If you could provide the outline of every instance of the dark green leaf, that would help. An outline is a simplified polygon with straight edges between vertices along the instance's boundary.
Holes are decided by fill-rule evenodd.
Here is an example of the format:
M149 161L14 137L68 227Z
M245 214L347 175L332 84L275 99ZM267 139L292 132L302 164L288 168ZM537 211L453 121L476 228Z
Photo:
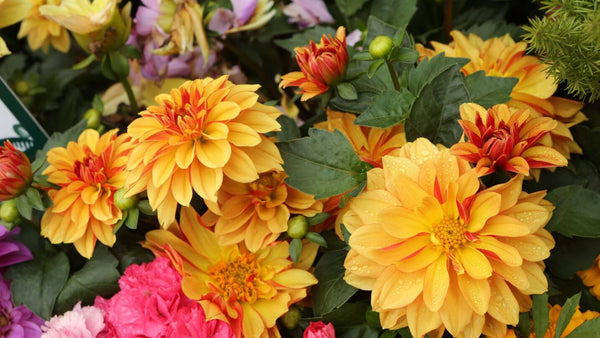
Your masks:
M368 49L369 44L379 35L385 35L391 37L393 37L396 33L402 26L395 26L384 21L375 16L369 16L367 27L367 34L365 40L363 44L364 48Z
M329 35L335 36L335 30L330 27L317 25L304 31L300 33L294 34L291 38L287 39L282 39L274 40L275 44L293 53L294 53L294 48L298 47L307 46L311 40L318 43L324 34Z
M417 0L374 0L371 9L371 15L374 16L387 23L397 27L404 27L409 23L417 8Z
M356 197L359 193L363 191L366 186L367 182L366 179L365 179L351 191L343 196L340 200L339 205L340 208L344 208L346 204L350 201L352 197Z
M337 85L337 90L340 96L345 99L348 100L355 100L358 98L356 90L352 84L347 82L344 82Z
M69 262L66 255L62 252L57 253L49 252L43 252L35 256L34 260L13 266L7 271L4 277L12 281L11 286L11 292L15 305L25 304L28 308L41 317L47 320L52 316L55 302L58 295L67 280L69 273Z
M549 257L546 261L547 267L554 276L565 279L569 279L578 271L587 269L591 267L595 259L600 253L600 238L585 238L577 237L571 238L565 237L559 234L554 234L556 244Z
M94 97L92 103L92 108L97 110L102 113L104 110L104 104L102 100L99 95L94 95Z
M302 240L298 238L294 238L290 243L289 248L290 257L294 263L298 262L298 260L301 254L302 250Z
M298 126L295 120L290 117L286 115L282 115L277 118L277 120L281 126L282 131L275 132L275 136L278 141L287 141L295 139L302 137L301 136Z
M518 328L520 333L521 333L520 337L528 337L530 336L531 328L531 320L529 312L521 312L519 315L519 319Z
M508 102L511 98L510 95L519 78L486 76L484 71L478 71L471 74L464 79L465 86L469 94L470 102L476 103L486 108L489 108L494 105Z
M558 188L551 191L546 197L547 200L551 201L556 208L551 219L546 227L547 230L557 232L568 237L576 236L585 237L600 237L600 208L597 207L600 205L600 194L596 192L577 185L571 185Z
M412 105L415 100L415 96L410 92L402 87L400 92L396 91L386 91L374 97L373 102L366 111L359 115L355 121L355 124L359 125L382 128L385 128L393 126L407 119L411 110Z
M333 323L335 328L337 329L345 327L350 327L365 323L365 314L369 307L366 303L345 303L339 308L323 316L323 319L327 322Z
M113 234L116 234L125 222L127 219L128 215L128 211L126 210L125 209L122 213L122 217L113 227L113 231L112 229Z
M367 76L370 78L372 78L379 69L381 66L385 64L385 60L383 59L378 59L371 63L367 71Z
M93 304L95 296L109 297L119 290L118 281L120 275L117 267L119 262L109 251L107 247L102 245L97 245L91 259L84 265L82 269L72 274L64 286L57 299L54 312L60 314L72 309L75 304L80 300L84 305Z
M600 317L598 317L584 322L574 329L570 334L565 337L568 338L596 338L600 337Z
M45 207L43 202L39 191L35 188L32 187L28 189L27 190L25 194L30 205L37 210L41 211L45 210Z
M113 71L117 78L117 80L126 79L129 73L129 62L126 56L120 53L116 52L109 53L110 60L110 64Z
M578 307L581 296L581 292L575 295L567 299L567 300L563 306L561 312L557 321L554 338L560 338L564 330L567 326Z
M532 295L533 302L532 311L533 324L536 336L537 337L542 337L544 336L549 324L548 294L546 293L539 295Z
M348 328L342 328L338 330L340 338L377 338L379 335L379 330L376 329L366 324L362 324Z
M104 76L109 79L114 81L118 81L119 79L117 75L114 71L111 64L111 59L109 55L110 54L106 54L102 57L101 62L101 71Z
M87 120L82 120L75 125L62 133L55 133L51 135L51 136L42 149L38 151L36 155L36 160L32 164L32 171L41 173L48 165L46 161L46 155L49 150L55 147L66 147L68 142L77 140L79 136L86 128L87 124Z
M437 78L449 69L457 65L461 68L469 62L469 59L463 58L455 58L445 57L444 52L431 58L427 58L420 62L416 69L409 74L408 85L408 89L414 94L418 96L425 87L427 85Z
M316 215L311 217L307 217L307 222L308 226L313 226L321 223L328 219L331 215L326 212L322 212L317 214Z
M308 194L313 195L318 199L340 194L352 189L361 183L361 162L346 137L338 130L333 133L324 130L310 129L308 137L290 141L277 143L284 161L284 168L288 176L285 181L291 186Z
M16 198L17 204L17 208L19 212L20 215L24 218L28 220L32 220L32 206L28 199L26 195L23 194Z
M347 284L343 279L345 271L344 263L347 252L346 250L326 251L315 267L314 273L319 282L312 288L313 305L313 309L316 316L320 316L330 312L339 307L347 301L356 293L357 289Z
M131 229L136 229L138 224L139 213L139 209L135 208L128 210L128 214L125 223L126 226Z
M347 229L345 225L343 224L341 224L341 230L343 238L345 243L349 243L349 239L351 234L350 233Z
M389 57L389 61L403 63L412 64L417 63L419 56L418 52L414 49L410 48L406 48L394 48L391 53Z
M353 15L368 1L366 0L335 0L336 4L339 9L344 15L348 17Z
M378 337L381 338L394 338L396 337L398 333L394 330L386 330Z
M318 233L314 232L308 232L305 237L310 241L323 247L327 248L327 243L325 239Z
M126 228L120 232L116 242L110 250L119 261L119 270L122 274L127 267L133 264L140 264L151 261L155 258L151 251L144 248L138 243L144 240L144 235L129 230Z
M145 199L143 199L138 202L136 206L140 211L142 213L146 215L152 216L156 215L156 211L153 210L149 203L149 200Z

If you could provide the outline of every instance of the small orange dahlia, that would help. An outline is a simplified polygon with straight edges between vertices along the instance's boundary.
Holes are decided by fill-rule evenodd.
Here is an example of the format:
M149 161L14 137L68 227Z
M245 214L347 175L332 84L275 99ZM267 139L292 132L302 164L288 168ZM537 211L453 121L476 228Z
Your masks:
M31 2L31 8L26 16L22 21L18 35L18 38L22 38L27 37L30 48L34 50L42 49L46 54L51 44L57 50L64 53L68 52L70 45L70 37L66 29L57 23L41 15L39 11L40 6L47 5L60 5L62 0L23 0Z
M517 325L520 313L531 307L530 294L540 294L548 289L543 260L548 257L554 244L552 236L543 228L550 218L552 205L543 199L545 192L528 194L521 191L523 176L518 175L506 183L481 190L476 169L471 169L467 162L450 154L447 149L440 150L424 138L403 146L396 156L388 155L383 158L383 168L369 170L367 189L349 203L350 211L345 214L344 223L351 233L349 244L351 248L344 265L346 269L345 280L351 285L364 290L372 290L371 305L379 313L382 328L395 329L408 326L414 337L421 337L429 332L446 329L454 336L466 335L476 337L482 333L494 336L504 336L507 324Z
M581 312L578 306L571 319L560 336L562 338L566 337L578 327L587 321L595 318L600 317L600 313L593 311L587 310L589 311ZM562 309L561 305L557 305L551 306L549 305L550 308L549 313L549 324L548 328L543 337L544 338L551 338L555 337L557 323ZM505 338L516 338L516 333L512 330L508 330ZM529 338L536 338L536 334L532 331L529 336Z
M530 118L530 111L523 109L512 109L503 104L486 109L479 105L472 103L465 103L460 106L460 112L462 120L458 120L468 141L462 141L452 146L450 152L454 155L476 164L476 167L481 175L486 175L494 172L496 168L528 176L531 168L549 168L567 165L567 161L561 153L547 145L549 134L557 125L556 121L547 117L536 117Z
M217 202L217 192L222 184L224 175L233 181L247 183L259 179L259 173L281 169L282 160L275 143L260 134L281 129L276 119L280 114L276 108L258 103L257 85L233 85L225 75L217 79L207 78L201 80L189 81L167 94L160 94L155 98L158 105L150 106L128 126L128 133L136 144L127 164L129 172L126 183L129 196L147 190L150 205L157 211L160 224L165 228L174 222L177 204L188 206L194 191L207 201Z
M316 96L327 92L330 86L334 85L339 79L345 75L346 70L349 60L346 44L346 35L345 28L341 26L337 29L335 37L323 35L319 44L311 40L310 45L302 47L295 48L296 58L298 64L301 70L300 72L292 72L282 76L281 86L285 88L289 86L296 86L300 87L302 95L301 101L305 101Z
M548 66L542 63L537 56L525 55L527 47L526 42L515 42L509 35L483 40L475 34L471 34L467 37L459 31L452 31L453 42L447 45L432 41L431 44L434 49L428 49L418 43L415 47L422 57L430 57L443 52L449 57L467 57L471 61L462 68L462 72L466 75L479 71L485 71L486 75L490 76L519 78L511 93L511 99L507 104L511 107L523 109L529 109L536 115L551 117L557 121L558 125L550 134L552 147L561 153L565 158L570 159L570 153L582 154L582 150L575 142L569 128L587 119L580 110L583 106L581 102L566 99L553 96L557 88L555 78L548 75L545 71Z
M288 186L284 182L286 175L281 171L272 171L261 174L257 180L250 183L239 183L225 178L222 188L218 191L218 203L206 202L209 209L203 217L205 224L213 226L215 234L220 245L232 245L243 241L248 249L253 252L275 241L281 233L287 231L287 223L291 214L299 214L309 217L313 216L322 211L323 204L319 201L315 201L313 197Z
M31 165L27 156L22 152L16 149L8 139L0 149L0 201L3 201L15 198L24 192L29 186L33 179Z
M182 290L189 298L198 300L206 313L207 319L219 318L228 322L232 326L237 337L279 337L276 320L288 311L289 306L306 297L307 293L306 287L317 283L316 278L308 271L316 254L316 250L306 250L300 258L298 264L294 265L289 257L289 246L287 242L275 242L262 247L255 252L248 251L242 243L234 245L220 246L214 233L200 225L199 217L193 209L183 206L179 225L171 227L167 230L155 230L147 233L144 246L152 250L156 255L169 257L182 275Z
M100 136L96 130L87 129L79 137L78 142L70 142L66 148L60 147L51 149L47 154L48 168L42 173L48 176L48 181L61 187L48 190L54 206L46 210L41 221L41 235L50 239L51 243L73 243L78 252L87 259L91 257L97 240L108 246L112 246L116 239L112 228L122 217L122 211L113 204L114 193L124 186L126 175L125 168L132 146L127 135L117 136L117 130L112 130Z
M591 294L595 296L600 301L600 254L595 260L593 265L589 269L577 272L577 274L581 279L584 285L590 288Z

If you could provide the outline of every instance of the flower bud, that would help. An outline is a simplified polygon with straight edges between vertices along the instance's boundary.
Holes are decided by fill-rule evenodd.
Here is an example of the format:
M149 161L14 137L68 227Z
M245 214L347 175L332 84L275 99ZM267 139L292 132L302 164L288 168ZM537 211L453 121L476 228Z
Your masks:
M16 199L12 199L3 202L0 207L0 218L5 224L6 228L12 228L12 225L20 219L20 214L17 207L17 203Z
M302 316L300 310L295 306L291 306L293 307L290 307L288 312L282 317L282 322L285 327L290 330L292 330L296 328L298 324L298 323Z
M25 81L23 80L22 80L15 82L14 86L15 92L15 93L20 96L24 96L28 94L30 87L29 89L29 84Z
M114 195L113 197L115 206L118 208L122 210L127 210L132 208L137 205L138 200L138 196L134 195L130 197L125 197L125 193L124 188L120 188L122 189L117 190Z
M393 41L390 37L383 35L379 35L370 43L369 48L369 52L371 56L375 59L379 59L387 57L391 51L394 45Z
M0 201L3 201L15 198L24 192L28 187L32 181L32 172L29 160L25 154L14 147L10 141L5 141L4 146L0 148Z
M291 238L295 238L302 239L307 234L308 230L308 223L305 216L299 215L289 219L288 224L288 228L287 233Z
M88 110L85 112L84 117L87 121L87 127L93 129L98 129L101 125L101 113L96 109L93 108Z

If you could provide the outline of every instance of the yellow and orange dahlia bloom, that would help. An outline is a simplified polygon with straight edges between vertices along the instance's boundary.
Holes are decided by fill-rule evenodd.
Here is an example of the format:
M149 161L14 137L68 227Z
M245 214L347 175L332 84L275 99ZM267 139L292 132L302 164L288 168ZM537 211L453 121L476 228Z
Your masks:
M46 54L49 50L50 45L60 52L67 53L70 47L70 37L67 30L54 21L48 19L40 14L39 10L40 6L47 5L60 5L62 0L23 0L30 1L32 6L27 15L22 21L18 35L18 38L22 38L27 37L28 43L32 50L42 49Z
M300 72L292 72L282 76L281 87L295 86L300 87L302 95L301 101L305 101L316 96L324 93L341 78L345 75L346 70L349 60L346 44L346 35L345 28L341 26L337 29L335 37L323 35L319 44L311 40L309 46L299 47L295 48L296 58L298 64L301 70Z
M48 181L60 187L48 191L53 204L44 214L41 221L41 235L50 239L51 243L73 243L78 252L87 259L91 257L97 240L108 246L112 246L116 239L112 228L122 217L122 211L114 205L113 198L115 192L124 186L127 174L125 168L132 146L127 135L117 136L117 130L112 130L100 136L96 130L87 129L79 137L77 142L69 142L66 148L62 147L53 148L47 153L48 168L42 173L48 176Z
M584 285L590 288L590 293L594 296L600 301L600 254L595 260L593 265L589 269L577 272L577 274L581 279Z
M344 216L343 221L351 233L349 240L350 250L345 261L347 283L363 290L372 290L371 303L373 310L379 312L382 328L395 329L408 326L414 337L421 337L429 332L447 330L454 336L478 336L482 333L496 337L505 335L507 324L514 325L518 323L520 311L527 311L531 306L530 294L540 294L548 289L543 260L549 256L554 241L550 233L543 228L550 218L553 206L543 199L545 192L527 194L521 190L523 175L518 175L506 183L481 190L476 169L470 167L466 161L451 155L447 149L439 149L428 141L422 138L404 146L396 154L383 157L383 169L376 168L369 171L367 189L348 204L350 209Z
M260 134L281 129L276 119L281 113L275 108L258 103L257 85L235 85L228 81L227 75L216 79L208 78L186 82L179 87L171 90L170 94L160 94L155 98L158 105L150 106L128 126L128 133L136 144L127 164L129 172L126 183L129 197L146 189L150 204L157 211L160 224L165 228L174 222L177 205L188 206L194 191L207 201L217 202L217 192L221 187L224 175L235 182L248 183L259 179L259 174L273 170L281 170L282 159L274 142Z
M250 251L255 252L261 248L275 241L281 233L287 231L287 223L291 214L298 214L310 217L322 211L322 202L315 201L313 197L297 190L284 183L285 173L281 171L263 172L258 179L250 183L239 183L225 178L222 188L218 191L218 202L206 202L209 210L203 215L203 219L207 225L214 226L214 231L220 245L230 245L243 242Z
M15 198L24 192L29 186L33 179L31 165L27 156L22 152L16 149L8 139L0 149L0 201L3 201Z
M431 44L434 49L428 49L418 43L415 47L422 57L430 57L443 52L447 57L460 57L469 58L470 62L461 69L466 76L478 71L485 71L487 76L508 77L516 77L518 81L511 93L511 99L507 104L511 107L531 110L536 115L551 117L557 121L557 126L550 134L553 148L560 152L565 158L570 159L570 153L582 153L581 149L575 142L569 128L587 119L580 110L584 105L580 102L553 96L557 88L557 84L554 77L548 75L545 71L548 66L542 63L538 57L524 54L527 48L526 42L515 42L509 35L483 40L475 34L464 35L459 31L452 31L453 42L447 45L432 41Z
M308 271L316 254L316 246L304 252L295 266L289 258L289 246L287 242L275 242L262 247L255 252L249 251L242 243L234 245L224 246L219 245L215 234L199 224L199 217L193 209L184 207L181 212L180 224L165 230L155 230L147 233L144 246L152 250L155 254L169 257L182 275L182 288L187 297L200 301L208 320L218 318L229 323L238 337L280 337L275 321L288 311L288 307L306 297L307 287L317 283L316 278Z
M528 176L532 168L549 168L567 165L567 159L559 152L549 146L551 142L549 134L557 125L556 121L548 117L530 117L530 110L510 108L504 104L496 105L489 109L473 103L465 103L460 106L460 113L462 120L459 121L468 140L459 142L451 147L451 153L475 164L480 174L485 175L492 173L498 168L508 171Z
M578 306L571 319L560 336L562 338L566 337L578 327L587 321L595 318L600 317L600 313L593 311L589 311L581 312ZM549 323L548 328L543 337L544 338L551 338L555 337L556 329L558 321L562 308L560 305L556 305L552 306L548 305L550 307L549 314ZM505 338L516 338L516 333L512 330L508 330ZM529 338L536 338L536 334L532 331L529 336Z

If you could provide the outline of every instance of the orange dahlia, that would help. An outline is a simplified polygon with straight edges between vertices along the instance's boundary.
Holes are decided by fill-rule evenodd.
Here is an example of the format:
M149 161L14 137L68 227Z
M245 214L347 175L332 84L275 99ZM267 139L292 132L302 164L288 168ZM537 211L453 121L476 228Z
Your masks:
M421 337L429 332L446 329L454 336L466 335L476 337L482 333L494 336L504 336L507 324L514 325L518 323L520 311L525 311L532 305L528 295L543 293L548 289L543 260L548 257L554 244L552 236L543 228L550 218L552 205L543 199L545 192L528 194L521 191L523 176L519 175L506 183L481 190L476 169L471 169L466 161L451 155L447 149L440 150L424 138L403 146L396 156L387 155L383 159L383 168L369 170L367 189L350 202L350 210L343 219L351 234L349 241L351 249L344 264L346 269L345 280L351 285L364 290L372 290L371 305L379 313L382 328L395 329L408 326L414 337Z
M578 306L570 321L567 325L563 332L560 336L562 338L566 337L578 327L582 324L587 321L595 318L600 317L600 313L593 311L589 311L581 312ZM549 324L548 328L543 337L544 338L551 338L555 337L557 322L563 307L559 305L555 305L550 307L549 314ZM508 330L505 338L516 338L516 333L512 330ZM536 338L536 334L532 331L529 336L529 338Z
M15 198L24 192L31 183L33 178L30 161L24 153L16 149L11 142L8 140L4 142L4 146L0 147L0 201L3 201Z
M77 142L70 142L66 148L60 147L51 149L47 154L48 168L42 173L48 176L48 181L60 187L56 189L50 189L49 194L53 203L52 207L47 209L41 220L41 234L53 243L73 243L78 252L87 259L91 257L97 240L108 246L112 246L116 239L112 228L122 217L122 211L113 204L113 194L124 186L126 175L125 167L132 148L128 135L117 136L117 130L112 130L100 136L96 130L87 129L80 136Z
M233 85L225 75L217 79L207 78L201 80L189 81L167 94L160 94L155 98L158 105L150 106L140 113L141 117L133 121L128 128L128 133L136 144L127 164L129 172L126 183L128 196L147 190L150 205L157 211L160 224L166 228L174 221L177 204L188 206L194 191L207 201L217 202L217 192L222 184L224 175L233 181L247 183L259 179L259 173L275 170L282 170L280 154L273 142L260 134L281 129L276 119L280 114L276 108L258 103L257 85Z
M291 214L299 214L309 217L313 216L322 211L322 202L315 201L313 197L288 186L284 182L286 175L281 171L263 172L258 179L250 183L239 183L225 178L222 188L218 191L218 202L206 202L209 209L203 218L207 225L214 225L214 231L220 245L231 245L244 241L247 248L253 252L275 241L281 233L287 231L287 223Z
M591 294L595 296L600 301L600 254L595 260L593 266L586 270L578 271L577 274L581 279L584 285L590 288Z
M182 207L180 224L167 230L156 230L147 232L145 246L151 249L156 255L169 257L182 275L182 289L187 296L200 302L208 319L216 318L227 321L235 331L237 337L279 337L276 320L288 311L290 305L306 297L307 292L306 288L317 283L315 277L306 270L310 267L316 253L315 249L304 252L296 266L289 258L289 246L287 242L275 242L260 248L255 252L248 251L243 244L220 246L214 233L200 225L198 216L192 208Z
M40 6L47 5L60 5L62 0L23 0L31 2L31 8L26 16L22 21L18 35L18 38L27 37L29 46L33 50L41 49L47 53L51 44L56 50L67 53L70 47L70 37L66 29L57 23L41 15L39 11Z
M451 153L475 164L481 175L491 174L497 168L528 176L531 168L547 168L567 165L567 161L561 153L545 144L549 141L546 137L557 125L556 121L547 117L536 117L530 118L530 111L523 109L512 109L503 104L494 106L487 110L481 106L473 103L465 103L460 106L460 112L462 120L458 120L468 141L462 141L452 146Z
M416 48L422 57L429 57L444 52L447 57L467 57L471 61L462 68L462 72L466 75L479 71L485 71L487 76L510 77L518 78L518 82L511 92L511 100L507 103L510 107L530 109L536 115L551 117L557 121L557 126L550 134L551 146L558 151L566 158L570 158L570 153L582 153L581 149L575 142L569 128L585 120L585 115L580 111L583 106L581 102L566 99L552 96L558 88L554 77L547 75L545 71L548 66L542 63L537 56L525 55L527 47L526 42L515 42L508 34L502 37L483 40L472 33L467 37L459 31L454 31L450 33L455 40L447 45L432 41L433 51L417 43Z
M318 44L311 40L309 46L299 47L295 48L296 58L298 64L301 70L300 72L292 72L282 76L281 86L285 88L289 86L296 86L300 87L302 95L301 101L305 101L316 96L327 92L330 86L334 85L339 79L345 75L346 70L349 60L346 44L346 35L345 28L341 26L336 31L335 40L330 34L328 38L325 34Z

